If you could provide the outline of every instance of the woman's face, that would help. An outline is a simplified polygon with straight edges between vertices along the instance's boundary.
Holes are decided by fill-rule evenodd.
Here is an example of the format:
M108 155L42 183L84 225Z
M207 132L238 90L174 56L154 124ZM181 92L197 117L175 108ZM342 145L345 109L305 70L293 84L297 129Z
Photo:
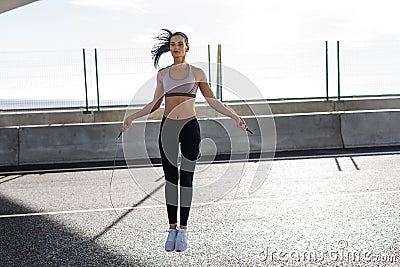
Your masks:
M177 35L175 35L171 37L170 42L170 50L173 57L182 57L186 55L186 52L188 52L189 48L186 44L185 38L183 36Z

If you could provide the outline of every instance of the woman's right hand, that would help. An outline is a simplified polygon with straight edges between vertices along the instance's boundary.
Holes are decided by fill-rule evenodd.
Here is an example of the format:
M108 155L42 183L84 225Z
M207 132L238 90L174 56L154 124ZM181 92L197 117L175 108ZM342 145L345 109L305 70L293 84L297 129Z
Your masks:
M124 133L125 132L132 126L132 118L131 120L128 116L124 121L121 129Z

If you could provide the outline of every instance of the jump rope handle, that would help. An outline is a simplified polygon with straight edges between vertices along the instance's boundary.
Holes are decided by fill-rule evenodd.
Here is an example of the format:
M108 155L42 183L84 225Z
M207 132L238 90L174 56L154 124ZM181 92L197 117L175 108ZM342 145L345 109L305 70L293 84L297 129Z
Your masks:
M250 129L246 127L246 131L247 131L251 134L253 135L254 134Z
M122 131L120 131L117 138L119 139L121 137L122 133Z

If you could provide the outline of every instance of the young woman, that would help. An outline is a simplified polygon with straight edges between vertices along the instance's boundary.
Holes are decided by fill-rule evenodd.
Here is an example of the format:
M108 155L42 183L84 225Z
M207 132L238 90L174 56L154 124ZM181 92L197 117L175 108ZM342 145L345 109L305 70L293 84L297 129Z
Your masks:
M222 104L214 95L208 84L204 70L186 63L185 58L189 50L188 36L180 31L174 33L164 28L163 33L156 37L159 43L152 48L152 56L156 70L160 57L164 53L170 51L175 62L168 67L159 70L157 76L157 83L153 100L142 109L126 118L122 127L122 131L127 131L134 120L158 110L165 96L165 107L159 135L159 146L163 169L165 176L165 195L169 226L168 235L165 245L165 250L181 252L187 248L188 237L187 232L187 225L192 198L193 190L192 186L194 170L199 153L199 146L201 139L199 126L194 107L196 94L198 87L210 106L220 113L235 120L238 127L245 131L247 127L243 119L232 110ZM178 205L178 181L180 181L180 215L179 228L177 219ZM179 171L177 162L179 142L181 150L181 163Z

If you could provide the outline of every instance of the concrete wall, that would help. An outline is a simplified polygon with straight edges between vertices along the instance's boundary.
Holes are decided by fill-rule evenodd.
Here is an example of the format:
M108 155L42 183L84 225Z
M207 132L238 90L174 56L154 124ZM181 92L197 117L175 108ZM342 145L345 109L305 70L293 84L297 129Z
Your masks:
M217 154L257 152L270 152L274 150L276 140L276 151L285 151L336 148L346 148L372 146L383 146L400 145L400 110L388 110L371 112L346 112L299 114L251 117L246 118L246 122L255 134L250 135L237 129L233 120L225 118L200 119L202 135L202 154L213 156ZM121 123L98 123L96 124L82 124L39 126L9 127L0 128L0 166L81 162L110 161L117 159L124 159L122 145L116 144L116 137L120 129ZM125 158L132 160L159 158L158 143L159 121L136 122L133 128L123 135Z
M344 143L346 148L359 147L385 146L398 145L400 144L400 111L396 110L396 111L365 112L364 113L354 112L348 112L341 115L341 126Z
M342 148L343 144L340 133L340 114L314 114L312 115L308 114L289 116L275 116L276 129L277 133L277 151L283 151L302 150L326 148L324 149Z
M65 163L85 161L90 161L111 160L114 156L115 146L112 144L119 127L115 124L86 124L82 125L65 125L22 127L19 130L19 165L30 164L61 163Z
M4 128L0 128L0 166L6 166L10 165L13 166L18 165L18 159L19 141L18 143L19 129L16 127L8 127Z

